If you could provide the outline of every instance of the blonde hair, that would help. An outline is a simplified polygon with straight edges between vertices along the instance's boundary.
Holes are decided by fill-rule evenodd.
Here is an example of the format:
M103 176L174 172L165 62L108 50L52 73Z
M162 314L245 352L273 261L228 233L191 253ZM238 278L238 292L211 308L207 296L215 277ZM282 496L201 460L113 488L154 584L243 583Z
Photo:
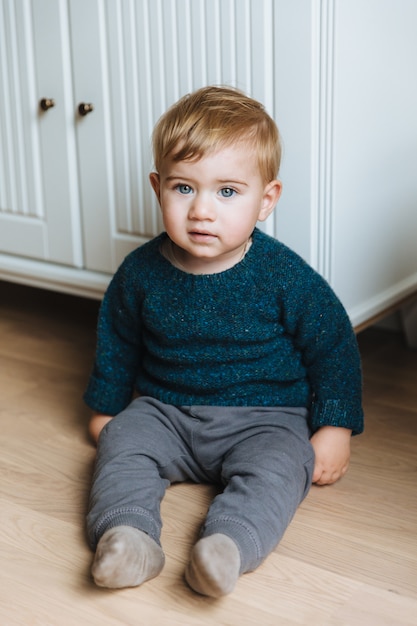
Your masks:
M159 173L165 160L169 158L175 161L196 160L221 147L228 146L237 142L242 142L256 151L261 175L265 183L272 181L277 177L281 158L281 145L279 132L277 126L262 104L235 88L210 86L202 88L183 97L165 112L155 126L152 139L155 168Z

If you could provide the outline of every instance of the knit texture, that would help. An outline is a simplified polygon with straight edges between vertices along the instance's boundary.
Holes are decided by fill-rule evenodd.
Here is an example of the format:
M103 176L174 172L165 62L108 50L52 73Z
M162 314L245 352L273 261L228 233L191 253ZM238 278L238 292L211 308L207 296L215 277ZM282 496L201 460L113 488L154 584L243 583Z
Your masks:
M344 308L326 281L296 254L280 242L255 229L252 246L240 263L221 273L205 275L188 274L174 267L160 252L165 233L137 249L126 258L110 283L100 309L95 365L84 397L87 404L96 411L114 415L123 410L131 400L133 391L176 406L205 405L230 406L295 406L308 408L313 430L325 425L351 428L355 435L363 430L363 414L361 404L361 367L356 339Z

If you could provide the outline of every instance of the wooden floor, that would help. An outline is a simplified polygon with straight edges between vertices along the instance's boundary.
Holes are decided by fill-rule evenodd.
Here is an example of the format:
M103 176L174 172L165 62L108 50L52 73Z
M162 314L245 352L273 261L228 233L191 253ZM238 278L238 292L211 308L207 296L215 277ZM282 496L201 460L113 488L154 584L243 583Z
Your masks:
M175 486L168 490L163 506L164 527L162 540L167 559L161 576L139 588L112 592L95 588L90 579L89 570L92 557L84 536L84 518L95 452L86 435L87 411L81 400L93 353L97 303L0 282L0 626L123 626L246 625L262 626L297 625L322 626L411 626L417 623L417 352L406 349L400 334L370 328L359 336L364 365L366 433L354 439L351 469L343 480L331 487L313 487L278 548L256 572L241 577L233 594L217 601L195 595L183 582L183 569L213 493L209 487L190 485Z

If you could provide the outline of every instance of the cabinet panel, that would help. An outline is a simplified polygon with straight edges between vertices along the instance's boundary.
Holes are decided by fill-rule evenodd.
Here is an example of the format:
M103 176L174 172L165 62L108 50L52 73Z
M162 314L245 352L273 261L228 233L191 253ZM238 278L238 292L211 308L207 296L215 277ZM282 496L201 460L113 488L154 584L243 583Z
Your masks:
M108 57L106 27L103 17L103 3L96 0L69 0L72 73L74 94L73 103L75 114L75 133L77 145L78 172L80 188L80 208L84 245L84 266L90 269L111 272L114 264L112 238L115 230L112 221L114 213L114 158L112 148L112 133L110 125L109 94L107 63ZM91 112L81 116L79 106L84 104L93 106Z
M335 3L334 24L333 144L332 149L332 218L329 242L331 246L331 280L355 321L359 323L415 290L417 282L417 149L417 84L415 70L417 47L415 28L417 21L417 4L412 0L353 0Z
M73 265L82 265L79 241L79 214L74 143L72 139L73 114L71 96L71 74L69 64L69 48L66 1L34 0L30 2L10 2L2 0L0 4L0 25L1 99L0 122L1 135L0 150L0 251ZM40 109L39 102L42 97L54 98L56 106L45 113Z

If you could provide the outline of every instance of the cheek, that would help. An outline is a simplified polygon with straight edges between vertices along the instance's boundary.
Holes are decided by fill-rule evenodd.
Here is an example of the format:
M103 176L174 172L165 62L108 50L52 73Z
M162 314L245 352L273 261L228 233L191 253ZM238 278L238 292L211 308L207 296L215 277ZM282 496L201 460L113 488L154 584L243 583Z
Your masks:
M237 236L244 236L247 231L252 231L258 220L259 211L254 209L255 204L252 202L251 202L234 207L229 210L222 213L223 223L232 237Z
M167 207L165 206L161 209L162 213L162 217L165 228L168 232L174 232L180 228L182 221L181 216L179 211L177 211L171 206Z

